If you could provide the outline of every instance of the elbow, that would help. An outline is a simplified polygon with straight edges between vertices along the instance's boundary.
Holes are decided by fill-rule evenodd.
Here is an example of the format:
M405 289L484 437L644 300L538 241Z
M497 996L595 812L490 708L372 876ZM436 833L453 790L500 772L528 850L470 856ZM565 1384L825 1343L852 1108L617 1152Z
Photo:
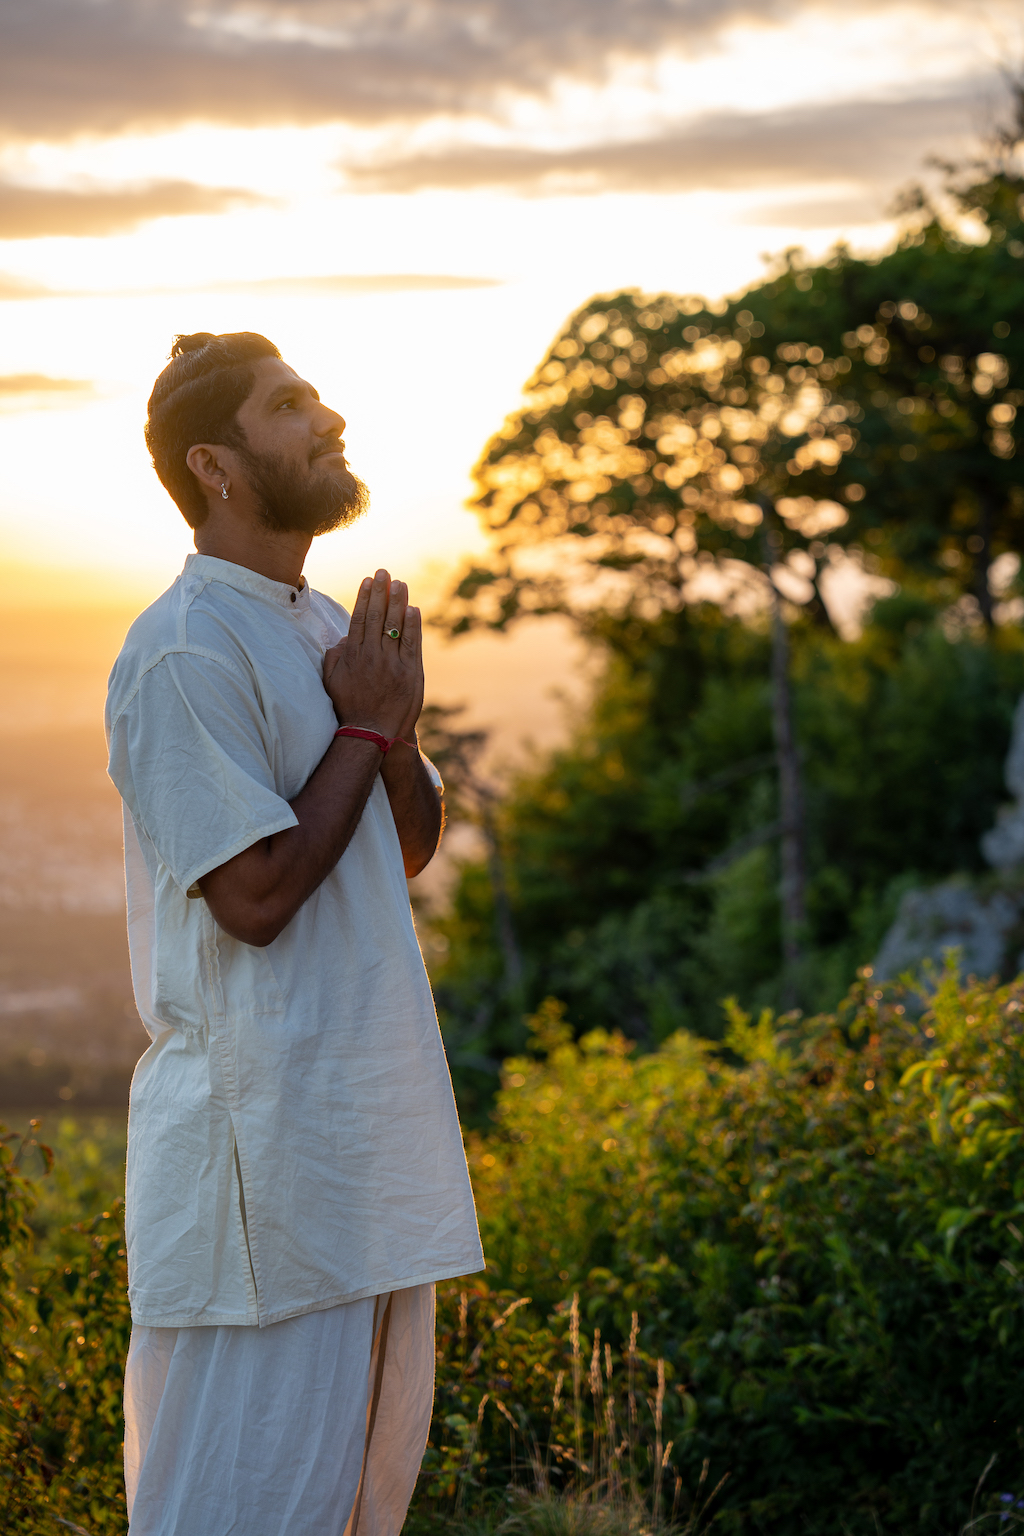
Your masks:
M248 946L263 949L271 945L283 930L284 924L277 925L263 924L249 927L243 931L232 935Z
M199 882L201 893L214 920L221 930L236 941L255 948L266 948L281 934L297 910L294 893L261 858L262 848L258 845L202 877Z
M272 944L286 926L291 914L282 914L260 907L250 907L225 911L211 905L211 912L219 927L232 938L248 946L263 949Z
M440 844L446 821L444 803L439 792L434 816L431 817L432 824L415 842L413 846L403 846L403 861L406 878L413 879L424 870L433 858Z
M238 931L231 934L242 942L254 948L265 949L277 939L287 925L292 914L277 914L269 912L258 912L250 915L247 921L240 923Z
M440 843L441 827L439 826L436 835L433 840L412 848L403 848L403 861L405 874L407 879L413 879L422 872L432 860Z

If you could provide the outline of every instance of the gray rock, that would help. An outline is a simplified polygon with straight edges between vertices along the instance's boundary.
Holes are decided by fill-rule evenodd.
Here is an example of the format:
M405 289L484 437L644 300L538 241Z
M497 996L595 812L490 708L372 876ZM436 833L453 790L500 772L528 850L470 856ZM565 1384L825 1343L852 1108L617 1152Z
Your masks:
M949 948L960 949L959 974L987 978L1002 971L1008 936L1020 917L1020 905L1003 891L982 898L965 879L953 879L930 889L910 891L903 898L896 919L887 934L872 967L876 980L893 979L907 970L916 970L926 958L941 968Z
M1011 742L1004 769L1005 784L1015 798L1014 804L998 809L996 826L981 837L981 849L986 860L995 868L1008 869L1024 861L1024 695L1015 709Z
M981 837L981 846L984 857L995 868L1010 869L1024 861L1024 805L1017 803L1011 806L1006 806L998 808L996 825Z
M1015 709L1010 747L1008 753L1004 770L1005 784L1018 801L1024 801L1024 694Z
M910 891L902 900L896 919L887 933L872 967L877 980L891 979L909 970L915 972L927 958L941 968L950 949L960 950L959 974L986 978L1001 973L1005 965L1008 938L1024 910L1024 891L979 893L968 877L961 875L929 889ZM995 826L981 837L982 853L992 867L1008 871L1024 864L1024 694L1015 708L1011 741L1003 774L1015 803L999 808ZM1016 970L1024 969L1024 953L1016 958Z

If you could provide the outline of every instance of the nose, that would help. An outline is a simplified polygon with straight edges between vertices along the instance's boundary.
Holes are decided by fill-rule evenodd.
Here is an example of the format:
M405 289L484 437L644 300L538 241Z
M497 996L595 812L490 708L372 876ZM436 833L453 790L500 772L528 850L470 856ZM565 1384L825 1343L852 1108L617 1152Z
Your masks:
M322 406L316 424L317 435L323 437L340 436L345 432L346 420L338 413L326 406Z

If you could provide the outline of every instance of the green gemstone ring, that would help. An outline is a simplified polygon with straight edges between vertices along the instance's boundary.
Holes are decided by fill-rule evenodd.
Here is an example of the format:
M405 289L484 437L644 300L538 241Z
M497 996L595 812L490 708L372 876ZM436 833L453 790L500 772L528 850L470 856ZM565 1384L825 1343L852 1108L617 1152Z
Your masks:
M388 637L394 640L398 640L400 637L400 631L396 628L392 628L385 631L385 632Z

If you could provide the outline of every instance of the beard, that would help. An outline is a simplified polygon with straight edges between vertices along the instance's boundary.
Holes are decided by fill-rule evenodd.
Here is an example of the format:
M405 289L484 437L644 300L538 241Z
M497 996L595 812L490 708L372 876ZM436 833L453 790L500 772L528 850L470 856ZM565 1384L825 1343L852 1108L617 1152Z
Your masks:
M349 525L365 513L369 504L369 493L366 485L346 468L316 467L317 459L311 461L307 478L300 483L294 466L275 456L258 456L247 448L239 448L252 489L258 500L260 518L266 528L274 532L300 532L316 537Z

